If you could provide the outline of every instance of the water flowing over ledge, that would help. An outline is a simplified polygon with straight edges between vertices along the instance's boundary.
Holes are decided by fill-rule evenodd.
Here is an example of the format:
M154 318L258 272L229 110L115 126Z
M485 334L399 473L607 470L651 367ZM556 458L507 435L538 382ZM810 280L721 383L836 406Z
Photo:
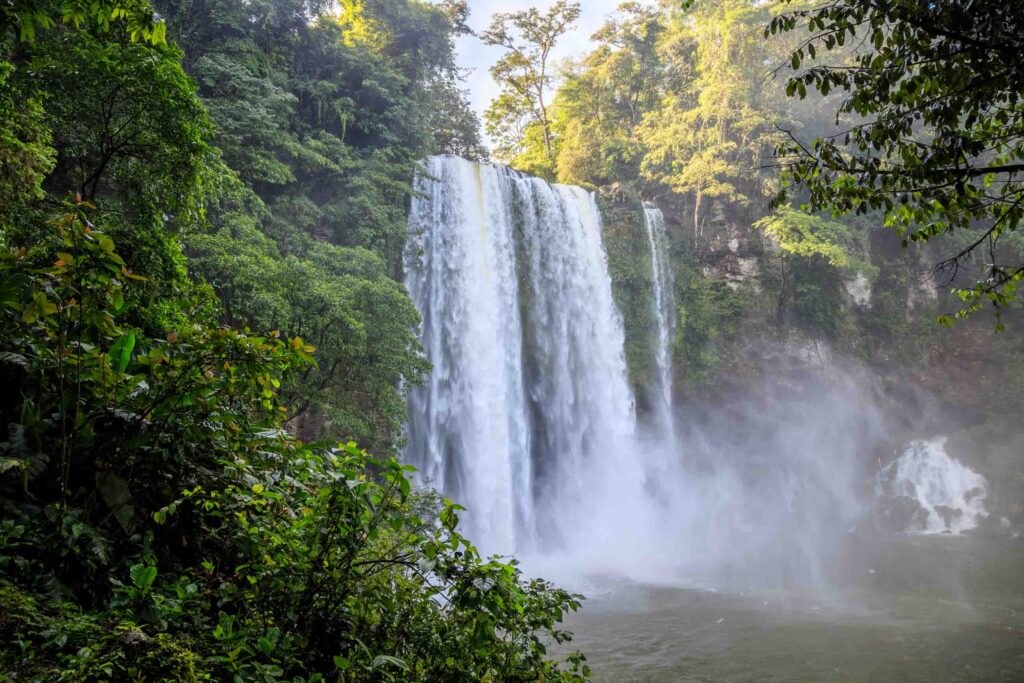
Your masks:
M583 501L601 490L594 478L613 471L619 447L634 432L633 399L627 382L622 320L615 307L602 239L600 214L593 195L580 188L550 184L497 165L470 162L452 155L428 159L416 180L406 255L406 285L423 319L422 335L425 351L434 368L426 384L411 390L406 459L419 468L423 478L468 507L467 523L471 533L499 551L559 545L576 517L589 514Z
M676 324L676 309L672 268L669 258L668 241L663 213L655 204L645 202L644 207L645 226L650 254L652 275L652 303L655 325L654 345L655 375L652 382L652 403L655 426L660 438L669 441L674 441L674 421L672 415L672 347Z
M421 480L467 507L463 529L486 551L565 561L568 570L742 588L759 585L827 586L854 530L868 530L881 493L870 489L873 464L866 456L887 438L870 375L829 366L828 383L810 382L800 392L763 401L766 391L732 399L729 410L704 412L701 419L677 419L672 401L672 349L677 314L664 218L654 205L643 210L651 276L650 408L638 422L626 368L623 323L615 304L596 197L581 188L550 184L497 165L444 156L427 159L416 179L405 258L406 286L422 317L421 341L433 369L424 384L410 389L405 460L418 468ZM920 495L929 516L911 531L970 531L983 515L984 487L944 459L908 459L886 471L896 476L898 504ZM940 491L927 481L951 484Z
M877 492L900 517L898 526L907 531L923 533L950 533L957 534L975 529L981 519L987 516L984 501L989 487L986 479L946 453L946 437L940 436L932 439L911 442L901 457L894 461L878 472Z

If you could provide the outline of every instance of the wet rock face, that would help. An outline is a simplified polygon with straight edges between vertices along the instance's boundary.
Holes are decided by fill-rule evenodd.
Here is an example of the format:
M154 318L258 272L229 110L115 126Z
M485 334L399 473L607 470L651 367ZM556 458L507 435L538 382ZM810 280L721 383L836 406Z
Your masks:
M944 505L937 505L935 508L936 513L940 516L946 528L953 528L958 521L963 517L963 511L959 509Z
M908 496L894 496L881 499L877 507L878 520L883 528L893 532L901 532L911 529L923 528L927 523L928 513L916 500Z
M752 285L754 292L759 294L762 290L760 262L758 258L753 256L744 257L731 253L725 253L703 269L703 274L707 277L721 279L732 289L737 289L743 284L749 281Z
M844 279L843 284L851 303L855 306L862 309L870 309L872 305L872 291L871 284L867 277L862 273L858 273L851 279Z
M760 240L754 238L752 229L748 223L736 219L717 203L701 235L706 241L706 246L704 275L725 281L730 288L735 289L747 282L751 282L755 291L761 292L761 275L760 258L762 254Z

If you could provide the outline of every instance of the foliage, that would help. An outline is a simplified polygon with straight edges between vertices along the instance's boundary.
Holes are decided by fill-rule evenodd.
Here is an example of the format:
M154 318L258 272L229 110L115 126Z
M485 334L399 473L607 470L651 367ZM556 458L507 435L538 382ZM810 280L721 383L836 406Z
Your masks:
M646 176L670 187L673 191L693 195L693 225L695 240L701 237L703 199L712 198L744 204L761 195L760 161L763 149L772 143L777 116L767 101L763 78L757 77L769 55L762 42L754 39L766 12L764 6L744 0L724 2L699 2L684 16L677 17L669 30L675 41L685 40L692 44L693 77L682 87L670 90L658 107L645 118L641 136L648 149L641 166Z
M875 279L878 269L859 256L865 250L848 226L838 221L832 221L788 207L781 207L773 213L754 222L753 227L760 229L780 251L776 303L776 323L783 324L790 312L798 326L810 333L833 337L839 330L844 314L842 278L857 274L869 280ZM801 257L800 261L792 263L794 257Z
M198 265L224 305L230 318L254 329L276 329L311 341L317 346L319 365L306 369L281 389L291 409L290 416L300 428L311 410L349 436L384 449L390 444L385 436L396 432L405 418L405 402L399 383L417 380L428 368L414 333L420 318L401 284L389 278L383 260L370 250L322 244L309 247L303 257L282 252L272 239L260 233L252 221L238 218L216 233L199 235L188 240L192 262Z
M847 309L841 275L836 266L822 257L804 260L788 273L780 284L777 312L777 320L781 322L790 321L809 335L818 338L835 339L841 330L847 314ZM785 273L786 264L782 264L781 269Z
M552 161L551 119L546 98L552 78L549 62L550 54L558 39L568 31L581 14L580 3L557 0L544 15L534 7L520 11L494 14L488 29L480 36L485 44L503 48L505 53L490 69L491 76L502 88L500 95L491 104L485 115L489 134L499 142L494 154L500 159L508 160L530 149L530 131L540 141L549 172ZM540 170L545 166L534 161L530 167Z
M848 249L853 239L848 228L844 224L834 221L830 221L787 207L783 207L755 222L754 227L761 229L783 252L806 257L820 256L833 266L843 268L851 265L851 256Z
M1024 11L1019 4L989 1L977 3L843 0L812 9L796 9L771 20L765 35L807 29L807 35L790 57L792 68L799 69L805 61L823 60L789 78L787 94L805 97L809 87L824 95L836 89L848 93L837 113L855 118L850 125L807 143L795 139L780 146L788 181L808 193L808 206L838 213L883 210L888 224L910 241L923 241L955 231L970 231L970 241L942 264L955 272L977 248L993 254L979 283L959 292L963 305L960 316L976 311L987 301L1000 310L1013 300L1024 270L1019 261L1006 264L998 260L997 242L1018 227L1021 219L1024 120L1020 101L1022 90L1015 71ZM847 63L828 63L825 56L855 39L867 46Z
M4 167L0 280L0 534L0 671L17 680L323 681L332 680L580 680L589 675L581 655L553 661L545 648L569 639L556 625L580 598L521 575L515 563L484 557L457 531L458 505L412 488L408 469L392 459L375 460L351 443L334 449L300 442L283 428L301 401L318 403L332 421L387 447L403 410L399 385L426 370L415 341L416 313L390 268L415 157L434 143L418 127L437 112L416 112L416 106L456 94L425 95L426 86L447 74L460 3L360 2L371 30L347 36L344 22L317 15L322 5L270 1L251 3L178 3L168 15L187 48L136 41L129 23L75 19L0 46L0 111L0 147ZM200 92L222 77L225 97L212 103L213 126L183 63L200 73ZM109 3L65 3L67 7L110 8ZM262 30L281 42L268 48ZM314 339L324 350L314 361Z
M567 610L577 609L580 599L541 581L524 581L515 564L485 558L456 531L458 506L413 491L406 467L393 460L376 461L351 444L331 450L303 445L280 429L287 412L276 390L285 378L312 362L313 348L298 338L260 337L198 322L155 338L123 322L143 280L126 268L112 241L89 219L96 207L78 200L53 225L51 266L39 268L17 250L1 261L0 366L9 389L0 408L8 439L0 445L2 607L0 629L11 646L0 654L2 667L20 680L127 680L156 674L170 680L582 680L588 673L578 654L561 664L546 658L546 643L569 638L555 626Z
M0 220L7 244L27 245L30 260L47 238L46 222L69 191L103 204L104 231L127 246L121 252L128 268L147 277L139 297L140 304L126 314L152 333L184 318L175 303L182 297L193 298L200 293L188 279L176 232L192 228L203 220L202 190L216 157L208 144L210 125L191 83L180 66L180 52L169 46L134 43L114 26L108 31L74 30L61 26L38 36L34 43L10 49L9 91L28 101L18 136L27 149L9 160L10 180L21 184L20 197L13 197L0 208ZM6 139L14 131L4 125Z
M636 135L636 129L645 114L656 107L666 79L658 46L664 28L658 11L637 3L623 3L616 13L593 37L597 44L597 48L565 74L554 103L558 151L556 163L559 182L578 184L608 184L616 180L638 177L642 148Z
M896 211L950 211L941 203L959 191L954 181L918 196L909 191L887 195L883 185L870 188L869 176L820 166L798 182L785 176L795 158L772 158L772 152L790 136L815 154L810 139L829 139L843 162L904 164L897 156L887 157L886 137L875 128L897 131L911 119L898 144L935 171L953 172L1000 163L990 152L969 156L976 142L1009 155L1016 149L1013 61L1005 57L1018 23L1016 6L976 12L954 3L864 2L849 0L834 2L696 2L624 3L593 38L594 50L563 68L550 106L550 153L539 128L527 118L506 130L517 143L509 162L520 170L602 191L605 241L616 298L626 326L626 356L638 397L643 395L652 322L646 319L643 241L628 243L626 214L637 209L640 199L654 201L665 212L672 243L681 326L674 355L682 387L705 388L757 370L751 363L762 356L750 339L770 348L781 339L827 339L839 352L917 373L937 360L935 331L927 330L942 306L958 305L941 293L941 288L975 289L974 272L1024 262L1020 232L1007 229L988 235L995 218L976 215L921 249L904 255L884 238L885 208L833 213L838 204L860 194L892 199ZM1010 167L985 190L991 200L1007 187L1006 204L992 211L1017 211ZM954 150L962 134L969 157L943 167L944 156L923 156L935 144ZM833 83L817 97L801 97L825 74L851 82L848 90ZM886 13L881 48L873 48L869 17ZM506 93L496 107L529 112L529 105ZM872 180L915 183L915 175L879 175ZM855 16L842 13L859 6L867 12L851 40ZM946 253L959 254L939 273L928 272ZM991 134L993 122L1006 120L1007 140ZM954 112L977 113L960 132ZM786 202L770 203L785 182L790 182ZM931 224L925 221L905 226L907 237ZM844 144L847 129L865 145ZM845 184L830 188L826 170ZM968 188L984 186L984 175L967 183ZM964 84L979 81L978 98ZM818 59L809 71L799 71L812 56ZM945 117L942 131L928 119ZM817 196L806 183L819 183Z
M43 108L39 98L26 94L19 85L11 83L11 76L14 71L14 64L0 60L0 119L7 123L0 131L0 201L7 205L21 205L44 196L41 184L54 165L54 151L51 145L51 132L45 121ZM8 229L12 226L0 225L0 228Z
M8 0L0 10L0 30L1 34L16 33L21 41L33 42L38 33L50 30L60 22L78 28L85 24L94 24L106 32L113 23L120 24L132 41L142 40L155 45L166 41L166 26L154 12L147 0Z
M295 412L293 425L306 437L335 432L387 453L396 447L404 417L403 389L418 380L425 368L417 343L418 316L399 282L415 162L430 153L455 152L481 157L477 119L467 107L454 57L454 38L465 32L466 4L457 1L436 5L406 0L371 0L343 3L339 14L331 14L327 3L308 0L263 0L246 4L195 0L189 3L162 2L172 36L178 38L217 130L213 139L227 166L206 206L207 226L186 236L191 273L210 282L223 302L223 322L316 339L320 362L283 389Z
M677 263L674 279L676 284L676 298L679 309L674 354L680 365L679 370L690 388L701 388L713 382L719 369L730 361L730 351L745 319L750 318L753 301L749 287L732 288L720 280L704 276L689 263L681 261Z
M205 146L211 127L191 83L180 66L181 53L169 46L153 47L136 44L122 38L98 37L82 31L63 31L37 43L25 68L25 77L45 83L45 108L58 156L50 186L60 190L72 189L91 201L116 195L119 209L129 213L129 220L166 223L179 228L196 223L200 209L197 187L209 154ZM83 102L82 93L91 94Z

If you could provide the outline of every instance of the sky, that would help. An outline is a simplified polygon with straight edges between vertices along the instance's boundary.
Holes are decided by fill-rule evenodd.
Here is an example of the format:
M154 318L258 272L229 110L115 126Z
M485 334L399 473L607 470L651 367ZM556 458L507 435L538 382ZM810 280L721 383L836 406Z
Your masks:
M466 78L466 85L469 90L471 106L482 117L491 99L498 95L499 89L488 73L488 69L502 54L501 48L484 46L475 36L462 36L457 43L459 62L463 68L472 69ZM562 37L552 54L555 60L580 56L588 52L591 45L590 38L624 0L580 0L582 14L574 29ZM471 13L468 23L474 31L481 32L489 25L492 14L520 10L535 6L545 12L555 0L468 0Z

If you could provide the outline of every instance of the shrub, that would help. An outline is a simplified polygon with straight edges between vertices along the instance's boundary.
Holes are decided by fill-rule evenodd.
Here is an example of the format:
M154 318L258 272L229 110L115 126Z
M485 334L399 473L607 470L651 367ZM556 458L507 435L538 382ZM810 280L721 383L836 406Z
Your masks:
M9 390L0 406L7 441L0 442L0 635L15 645L0 652L0 666L19 680L317 681L322 680L585 680L589 671L578 653L560 662L547 658L547 645L570 638L556 626L566 612L578 608L580 599L541 580L525 581L515 561L484 557L457 531L459 505L413 488L409 468L392 459L378 461L351 443L334 448L300 442L281 429L286 413L277 392L290 373L314 363L313 348L299 340L205 325L200 318L157 339L123 322L134 305L139 277L128 270L109 237L89 220L94 207L77 199L51 227L52 260L42 266L20 249L0 259L0 371Z

